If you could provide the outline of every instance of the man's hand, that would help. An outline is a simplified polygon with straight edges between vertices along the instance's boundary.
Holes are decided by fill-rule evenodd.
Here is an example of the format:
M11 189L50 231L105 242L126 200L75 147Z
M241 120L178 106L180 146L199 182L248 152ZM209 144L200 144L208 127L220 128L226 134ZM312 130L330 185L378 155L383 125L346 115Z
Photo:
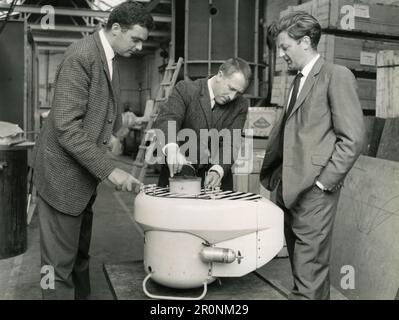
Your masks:
M220 186L221 184L221 176L215 171L208 171L208 173L205 179L205 180L204 184L205 188L209 188L213 189Z
M170 172L170 176L172 177L177 173L178 173L182 170L182 166L187 163L187 161L185 157L180 153L179 148L177 145L171 145L165 150L166 152L166 159L168 167Z
M119 139L113 135L111 135L108 145L108 149L112 154L117 155L121 155L122 153L122 145Z
M142 185L142 183L138 180L128 173L120 169L116 168L115 168L108 177L109 180L115 185L117 190L128 191L132 191L133 189L133 185Z

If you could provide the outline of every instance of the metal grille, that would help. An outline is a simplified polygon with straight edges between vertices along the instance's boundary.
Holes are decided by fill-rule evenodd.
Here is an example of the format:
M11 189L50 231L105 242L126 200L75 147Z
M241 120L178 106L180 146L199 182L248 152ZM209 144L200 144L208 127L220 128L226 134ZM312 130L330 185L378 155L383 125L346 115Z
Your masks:
M169 192L169 187L158 187L155 185L147 185L142 188L143 192L147 195L158 197L171 198L197 199L206 200L234 200L255 201L260 200L262 197L256 194L243 192L214 190L202 189L200 194L193 196L194 195L189 195L173 193Z

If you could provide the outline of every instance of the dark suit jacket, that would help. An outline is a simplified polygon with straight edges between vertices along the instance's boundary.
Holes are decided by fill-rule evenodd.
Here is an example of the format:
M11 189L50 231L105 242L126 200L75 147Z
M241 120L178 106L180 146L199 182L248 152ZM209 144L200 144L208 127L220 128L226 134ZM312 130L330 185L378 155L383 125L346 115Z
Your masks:
M223 106L215 105L214 110L211 109L210 98L207 83L208 79L201 79L194 81L179 81L170 95L168 100L161 109L153 128L159 129L163 132L166 138L164 143L175 142L172 138L168 136L168 122L175 121L177 131L187 128L192 129L196 136L197 140L197 154L185 154L193 161L201 176L214 164L220 164L224 171L224 176L222 182L222 187L226 185L226 178L231 180L227 185L231 190L232 184L231 167L238 152L240 145L240 137L237 142L236 146L231 143L226 147L230 149L230 157L223 159L223 148L222 139L212 141L216 142L219 147L219 154L218 159L214 159L213 164L203 164L207 161L207 157L201 157L201 153L206 156L205 150L211 150L208 140L203 139L202 145L200 139L200 130L205 129L228 130L233 141L232 129L237 129L242 130L247 116L249 101L241 96ZM163 166L159 183L161 185L167 185L169 176L167 166ZM216 153L210 156L216 156ZM181 142L180 145L185 144Z
M43 128L34 150L34 182L40 195L46 202L59 211L76 216L81 213L94 193L99 182L106 178L115 167L105 155L107 145L114 127L116 120L120 116L116 101L117 93L113 90L104 51L97 32L71 45L67 50L56 74L54 96L52 108Z
M345 67L325 62L322 58L319 58L309 74L302 89L291 114L287 118L285 128L281 127L283 112L276 123L270 134L266 152L260 174L261 183L269 190L274 190L278 181L272 177L280 165L282 165L282 172L283 198L287 208L292 207L302 193L312 187L315 182L316 178L328 189L333 191L341 186L346 175L360 154L365 140L365 130L362 111L356 90L356 80L351 72ZM283 163L279 157L278 148L282 130L284 130L284 138Z

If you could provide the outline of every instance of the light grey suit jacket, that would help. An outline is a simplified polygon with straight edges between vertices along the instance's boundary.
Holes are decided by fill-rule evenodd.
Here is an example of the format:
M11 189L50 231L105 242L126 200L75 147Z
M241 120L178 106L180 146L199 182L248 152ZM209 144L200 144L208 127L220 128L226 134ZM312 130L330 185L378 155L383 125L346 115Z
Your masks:
M77 215L81 213L94 193L99 182L107 177L115 167L109 159L105 156L106 148L112 132L116 130L115 123L120 114L117 104L117 93L112 86L104 50L97 32L71 45L66 52L56 74L53 105L34 150L34 182L41 197L54 208L66 214Z
M273 174L282 166L283 199L287 208L291 208L302 194L314 185L316 178L329 190L333 191L342 186L343 180L360 154L365 140L365 130L362 111L356 90L356 80L352 73L345 67L325 62L321 57L316 62L308 76L291 113L287 118L285 128L282 128L283 112L276 123L270 135L260 174L261 182L266 189L272 190L276 187L278 180L273 178ZM284 147L282 164L278 151L282 130L284 130Z

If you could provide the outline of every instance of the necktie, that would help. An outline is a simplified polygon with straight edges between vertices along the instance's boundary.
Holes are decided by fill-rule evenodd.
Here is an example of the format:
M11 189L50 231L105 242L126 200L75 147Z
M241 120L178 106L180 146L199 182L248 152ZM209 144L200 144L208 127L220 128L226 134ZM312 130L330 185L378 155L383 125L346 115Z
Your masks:
M287 119L291 113L294 106L296 102L299 89L300 81L303 75L303 74L299 72L296 76L294 80L293 88L291 96L288 107L285 112L281 127L280 143L279 150L279 155L281 159L283 158L284 140L284 134L285 124Z
M122 125L121 113L120 98L120 81L117 57L115 56L112 61L112 69L113 67L112 76L112 84L113 90L115 94L116 110L117 115L116 118L114 125L114 132L116 132Z
M119 98L120 90L119 76L119 72L117 60L116 55L112 60L112 67L113 71L112 72L112 85L114 90L118 97L116 98Z
M284 124L285 126L285 121L291 113L294 106L296 102L298 94L301 79L303 76L303 75L300 71L296 76L294 80L294 83L292 92L289 104L285 114Z

